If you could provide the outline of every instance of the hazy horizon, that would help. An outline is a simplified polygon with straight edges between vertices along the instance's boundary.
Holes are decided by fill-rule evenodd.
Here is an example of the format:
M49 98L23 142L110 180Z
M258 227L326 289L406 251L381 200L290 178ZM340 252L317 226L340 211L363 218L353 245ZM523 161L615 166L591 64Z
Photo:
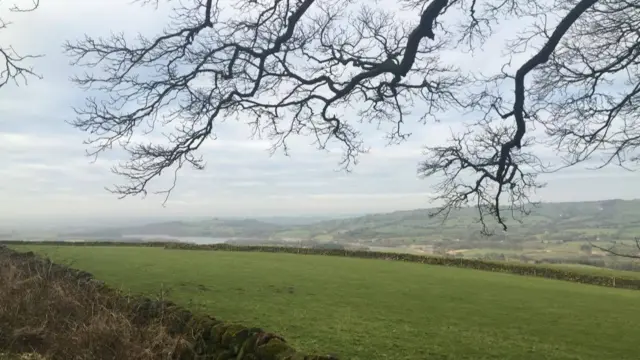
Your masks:
M285 223L289 220L298 221L305 220L309 223L317 221L351 218L375 214L389 213L405 211L427 210L432 207L419 207L417 208L399 209L380 212L334 213L317 214L313 215L305 214L295 214L247 215L180 215L146 216L142 213L138 216L85 217L59 218L54 217L42 218L36 217L12 220L5 218L0 218L0 231L9 231L13 230L22 232L30 230L38 231L45 230L58 230L66 228L82 227L93 228L104 228L133 225L143 225L171 221L197 221L217 218L226 220L241 219L252 219L276 223L280 222ZM640 200L640 198L602 198L604 199L583 200L584 202L618 200L629 201ZM546 201L545 203L583 202L579 201Z

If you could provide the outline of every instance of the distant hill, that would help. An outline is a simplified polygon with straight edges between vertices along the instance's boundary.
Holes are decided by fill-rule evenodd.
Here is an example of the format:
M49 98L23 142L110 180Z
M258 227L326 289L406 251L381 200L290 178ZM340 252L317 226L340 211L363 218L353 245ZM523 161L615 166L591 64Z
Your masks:
M284 216L262 217L256 218L256 220L267 223L279 225L284 226L298 226L314 224L322 221L326 221L338 219L353 218L355 215L347 216L330 216Z
M144 225L114 228L109 228L100 230L69 234L64 235L99 237L105 238L107 237L118 238L125 235L161 235L177 237L205 237L228 238L261 238L267 236L272 233L283 230L283 226L252 219L215 219L195 221L173 221L153 223Z
M293 218L279 219L273 223L252 219L210 219L198 221L180 221L158 222L145 225L115 228L71 234L75 236L108 237L119 237L123 235L159 235L193 237L248 238L267 240L307 240L349 242L374 239L386 239L390 242L424 241L465 239L466 240L482 238L475 208L467 208L454 212L444 224L441 218L429 218L430 209L422 209L379 214L372 214L358 217L320 221L309 224L310 218L297 220ZM498 240L511 239L515 240L536 239L562 239L607 237L611 239L628 239L640 235L640 200L607 200L605 201L552 203L545 203L532 210L532 214L523 218L522 224L510 219L508 233L499 232L490 239Z
M446 222L442 223L442 218L429 218L432 209L422 209L381 214L374 214L348 219L325 221L310 225L291 228L273 236L280 239L296 237L346 241L371 238L394 239L416 238L426 240L451 239L472 239L481 237L476 208L466 208L452 213ZM543 236L547 238L562 237L566 238L582 235L606 235L619 238L632 238L640 235L640 200L607 200L605 201L553 203L545 203L533 209L531 214L522 219L522 224L509 218L508 225L508 233L498 232L492 239L523 239Z

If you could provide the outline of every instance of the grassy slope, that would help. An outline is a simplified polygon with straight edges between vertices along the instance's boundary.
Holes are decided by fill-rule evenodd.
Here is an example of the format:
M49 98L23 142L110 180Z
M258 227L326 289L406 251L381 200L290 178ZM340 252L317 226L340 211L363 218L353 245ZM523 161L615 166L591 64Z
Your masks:
M345 359L404 359L408 360L427 359L637 359L637 338L640 334L639 291L627 291L534 278L409 263L331 257L278 254L193 251L170 251L152 248L98 247L62 247L28 246L32 250L46 254L54 259L88 271L113 285L154 295L162 288L169 291L168 297L193 309L210 313L224 319L260 326L281 334L300 349L316 352L333 352Z

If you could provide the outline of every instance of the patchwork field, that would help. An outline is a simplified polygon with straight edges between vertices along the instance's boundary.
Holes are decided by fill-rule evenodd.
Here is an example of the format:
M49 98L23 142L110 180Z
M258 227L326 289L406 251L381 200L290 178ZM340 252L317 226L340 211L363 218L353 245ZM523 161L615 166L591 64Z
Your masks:
M323 256L308 256L285 254L172 250L136 247L60 247L15 245L15 249L44 254L55 261L88 271L111 285L136 293L164 296L197 312L206 312L222 319L264 328L282 335L298 349L314 353L334 353L342 359L366 360L399 359L532 359L637 359L637 338L640 334L640 291L623 290L536 278L411 263Z

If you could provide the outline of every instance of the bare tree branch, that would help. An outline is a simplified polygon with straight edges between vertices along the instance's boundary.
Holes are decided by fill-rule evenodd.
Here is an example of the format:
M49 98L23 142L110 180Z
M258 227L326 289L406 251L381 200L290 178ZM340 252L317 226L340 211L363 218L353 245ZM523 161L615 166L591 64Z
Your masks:
M640 114L640 42L640 5L635 1L600 1L599 6L586 13L571 31L560 50L551 55L550 61L541 68L532 88L537 97L537 107L547 109L549 115L543 123L550 142L564 154L567 165L572 165L592 159L593 155L603 154L603 161L595 168L601 168L610 164L627 167L638 160L637 148L640 143L640 127L637 121Z
M591 241L590 244L591 246L604 252L610 254L614 256L627 258L634 259L640 259L640 238L638 237L634 238L635 244L635 249L631 250L630 248L625 251L619 250L617 244L613 243L610 247L605 248L594 244Z
M31 67L24 65L31 59L39 57L42 55L21 55L16 51L12 45L4 46L0 45L0 89L12 81L17 85L19 84L19 80L21 80L26 84L29 76L40 78ZM27 12L34 11L39 5L39 0L32 0L31 4L27 6L22 6L15 4L9 8L9 12ZM0 31L6 29L11 23L0 17Z
M427 158L419 169L419 173L424 176L442 175L446 179L440 185L437 198L445 203L433 215L447 214L453 209L457 209L473 201L478 209L484 233L491 233L485 224L485 216L489 215L497 220L505 232L508 228L502 212L502 195L508 196L507 208L513 216L514 210L521 214L528 214L530 210L528 194L543 186L535 181L536 174L548 169L532 153L520 153L524 145L532 146L532 141L526 144L522 142L526 132L526 118L535 119L535 115L529 114L525 109L526 86L525 82L527 75L537 67L547 62L572 25L599 0L581 0L572 6L555 28L542 47L521 66L517 70L513 76L506 74L488 80L493 81L510 77L514 81L512 109L503 112L498 107L504 107L504 97L482 92L476 95L475 107L484 110L485 115L477 127L481 135L474 135L474 140L465 141L465 137L475 133L469 132L460 137L452 137L453 145L444 148L438 147L428 147L426 152ZM496 132L488 119L497 114L500 120L514 119L512 124ZM470 185L462 178L467 170L476 174L475 184ZM490 142L492 146L487 146L485 142ZM529 172L525 172L524 167L529 168Z
M492 233L487 221L493 219L505 231L508 216L518 221L536 205L532 195L544 185L537 175L592 160L598 153L606 157L597 167L615 163L623 167L638 161L640 140L640 5L637 0L404 0L399 3L415 17L408 20L396 11L365 0L242 0L231 6L215 0L187 0L174 7L171 20L161 35L132 38L119 33L106 38L87 37L64 47L74 64L94 70L73 80L92 94L71 125L90 133L90 155L96 156L116 145L128 151L129 159L112 170L125 180L110 190L122 197L146 193L151 181L172 170L173 182L163 192L169 197L180 169L188 165L202 170L205 160L197 154L205 141L215 141L217 123L238 120L250 126L255 137L270 139L273 152L279 149L288 154L291 136L309 136L320 150L337 142L343 149L340 165L348 171L368 149L358 124L371 123L385 130L390 145L404 141L410 134L403 130L406 120L438 120L443 112L461 112L469 120L463 133L453 134L446 145L427 144L418 172L420 176L437 179L435 200L442 204L434 214L446 217L452 211L468 205L477 207L484 233ZM472 70L466 71L443 61L442 53L462 50L480 51L504 20L519 21L506 45L502 69L487 75ZM552 149L561 160L560 167L539 155L540 149ZM148 143L136 141L138 135L147 135ZM156 138L161 128L165 139ZM140 1L158 6L157 1Z
M310 135L319 149L325 149L330 141L338 141L344 150L341 166L348 170L367 149L353 121L394 125L388 135L390 144L407 138L401 127L409 105L419 101L428 109L423 119L459 103L456 93L465 80L454 66L442 66L436 53L445 43L435 39L434 28L437 18L445 11L449 0L431 1L421 14L418 23L401 22L391 13L368 6L366 2L357 8L344 1L240 1L235 12L223 11L217 1L196 1L174 9L174 25L154 39L139 37L135 46L121 34L107 39L86 38L78 43L67 43L65 48L76 64L92 67L102 66L102 75L86 74L73 80L79 85L108 93L108 101L89 98L84 109L76 109L78 117L72 125L94 135L89 141L96 148L89 154L96 155L117 143L128 151L131 159L113 170L128 181L110 190L122 196L146 194L149 182L168 168L180 168L187 164L201 170L204 166L203 159L195 154L206 139L215 138L214 123L230 118L249 119L255 136L271 139L274 148L288 152L287 141L291 135ZM166 137L166 144L134 144L130 139L144 122L152 129L160 123L178 125ZM357 119L349 119L345 113L354 103L361 104Z

